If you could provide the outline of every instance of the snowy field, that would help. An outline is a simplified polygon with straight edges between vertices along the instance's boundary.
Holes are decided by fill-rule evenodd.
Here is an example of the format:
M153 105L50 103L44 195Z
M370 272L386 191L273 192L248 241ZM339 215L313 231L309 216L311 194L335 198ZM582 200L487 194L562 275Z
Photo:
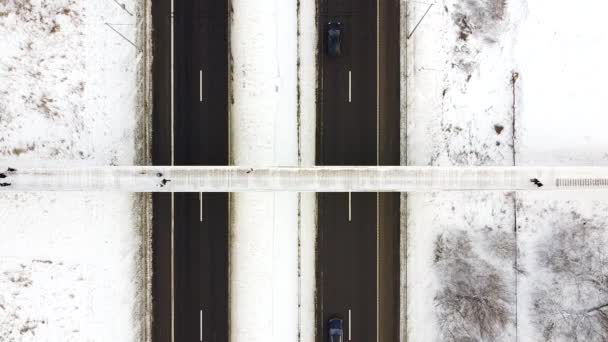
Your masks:
M0 96L0 164L14 167L66 165L129 165L147 162L147 136L143 105L146 92L141 77L147 68L146 42L147 4L145 0L99 1L53 0L1 0L0 5ZM2 193L0 199L0 341L134 341L147 335L146 309L148 304L145 289L149 266L144 262L147 251L147 220L142 218L148 202L143 196L120 193Z
M600 17L608 6L598 1L569 2L563 1L446 0L434 3L406 1L408 25L405 32L409 35L428 9L427 14L407 42L407 142L403 151L408 165L608 165L608 137L604 132L604 112L602 82L608 74L606 63L608 35ZM407 205L407 334L410 341L603 341L608 338L608 259L605 247L608 242L608 197L606 193L581 193L539 194L522 193L457 193L409 194Z

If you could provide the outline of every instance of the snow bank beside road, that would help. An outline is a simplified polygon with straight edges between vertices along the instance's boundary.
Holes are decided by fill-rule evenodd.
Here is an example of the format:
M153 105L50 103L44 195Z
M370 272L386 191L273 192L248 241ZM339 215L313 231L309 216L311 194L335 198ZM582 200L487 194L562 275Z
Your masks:
M146 72L145 31L147 16L146 1L94 2L69 0L47 1L25 1L8 0L0 2L0 107L0 164L13 166L94 165L130 165L148 158L135 152L144 150L147 142L138 123L147 120L138 116L144 82L138 83L138 76ZM0 337L4 341L76 341L89 340L112 341L133 341L146 336L146 280L148 270L142 258L147 243L140 210L144 204L143 196L117 193L11 193L0 196Z
M317 34L316 1L300 1L298 9L298 119L299 137L298 141L299 157L299 166L303 167L316 165L316 128L317 54ZM314 342L316 338L315 308L316 292L316 258L317 212L316 193L299 193L299 215L298 219L299 239L299 315L299 342Z

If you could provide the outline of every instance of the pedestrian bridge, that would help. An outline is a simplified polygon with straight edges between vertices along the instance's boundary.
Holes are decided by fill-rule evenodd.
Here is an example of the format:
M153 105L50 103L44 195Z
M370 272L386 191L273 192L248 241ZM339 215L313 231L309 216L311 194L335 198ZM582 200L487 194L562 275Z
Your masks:
M535 191L558 190L589 190L608 189L608 167L426 167L404 166L349 166L281 167L190 166L109 166L103 167L37 168L2 167L0 175L0 191L114 191L137 192L240 192L263 191L322 192L418 192L441 191L480 191L484 190L505 191L524 190Z

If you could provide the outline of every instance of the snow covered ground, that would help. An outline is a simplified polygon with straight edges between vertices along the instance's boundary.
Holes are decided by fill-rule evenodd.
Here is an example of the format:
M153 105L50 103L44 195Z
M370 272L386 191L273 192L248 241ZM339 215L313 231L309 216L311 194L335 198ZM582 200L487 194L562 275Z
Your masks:
M606 247L608 243L608 201L606 193L573 194L559 193L550 197L527 194L518 197L518 247L519 251L518 266L518 333L520 341L606 341L608 334L608 253Z
M408 33L411 37L407 47L407 139L405 147L408 165L432 165L437 166L460 165L513 165L513 142L511 84L512 70L512 41L500 37L514 33L507 8L480 1L447 1L433 5L409 1ZM511 193L458 193L409 194L407 198L407 332L409 341L512 341L515 336L515 274L513 267L515 251L514 217L514 199ZM415 31L414 27L428 9L427 15Z
M231 4L230 28L231 92L233 100L230 106L230 142L231 164L241 166L298 166L299 160L297 104L297 1L281 1L234 0ZM299 335L299 240L299 196L295 193L233 193L230 198L229 273L230 341L252 341L297 340Z
M531 1L527 4L526 19L521 26L515 51L520 77L517 88L516 137L517 165L608 165L608 137L605 133L605 95L601 85L608 75L608 66L605 62L608 57L608 30L603 23L602 14L608 10L607 3L587 0L574 4L562 1L548 3ZM608 271L608 193L554 194L542 197L531 193L518 194L517 210L519 259L518 263L518 328L520 341L604 341L608 339ZM563 25L564 17L572 24Z
M142 79L148 64L146 29L149 4L143 0L93 2L70 0L0 0L0 102L0 164L14 167L66 165L129 165L147 162L147 118L142 114L147 90ZM120 193L2 193L0 199L0 341L133 341L145 337L149 328L146 312L149 302L146 289L149 266L145 260L148 242L147 221L144 217L147 201L145 196Z
M469 339L479 341L513 341L515 333L515 277L513 266L515 251L515 237L513 233L514 216L511 196L495 192L479 193L451 193L441 193L408 195L408 266L408 337L410 341L460 341Z
M608 74L606 59L608 36L600 18L607 6L600 2L573 3L564 1L444 0L433 4L407 0L407 49L406 53L407 141L403 146L403 159L411 165L607 165L607 137L603 131L602 81ZM507 341L600 341L608 338L608 299L606 292L608 265L603 246L608 238L606 215L608 200L605 193L569 193L548 195L521 193L462 193L408 194L407 199L407 325L408 341L448 340Z
M514 55L519 76L517 90L516 145L518 165L608 165L608 135L605 130L605 92L602 86L608 74L608 50L606 46L608 39L608 30L603 23L604 15L608 9L608 3L590 0L578 1L574 4L562 0L558 1L529 1L519 16L526 19L521 23L514 48ZM564 26L564 17L570 24Z

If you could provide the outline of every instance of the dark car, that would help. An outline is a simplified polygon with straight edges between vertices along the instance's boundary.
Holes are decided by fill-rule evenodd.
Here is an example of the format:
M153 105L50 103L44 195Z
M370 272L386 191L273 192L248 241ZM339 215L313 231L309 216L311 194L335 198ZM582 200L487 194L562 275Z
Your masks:
M341 42L342 26L340 22L329 22L327 32L327 51L328 55L332 57L336 57L341 55Z
M334 318L329 319L328 323L329 335L329 342L343 342L343 320L337 317L332 317Z

